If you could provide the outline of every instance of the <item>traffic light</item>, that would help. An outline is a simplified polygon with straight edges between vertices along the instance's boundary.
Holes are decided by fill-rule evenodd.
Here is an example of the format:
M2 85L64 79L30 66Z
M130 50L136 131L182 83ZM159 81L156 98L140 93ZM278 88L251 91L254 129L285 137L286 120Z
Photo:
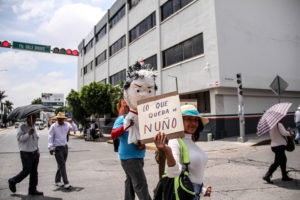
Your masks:
M243 95L243 93L242 88L243 90L242 83L242 78L241 73L237 73L239 74L236 74L238 87L238 91L239 95Z
M11 43L10 43L7 41L0 41L0 47L9 48L11 47Z
M56 47L51 51L54 53L59 54L70 55L74 56L78 56L79 54L78 50L74 50L68 49L67 50L64 48L60 48Z

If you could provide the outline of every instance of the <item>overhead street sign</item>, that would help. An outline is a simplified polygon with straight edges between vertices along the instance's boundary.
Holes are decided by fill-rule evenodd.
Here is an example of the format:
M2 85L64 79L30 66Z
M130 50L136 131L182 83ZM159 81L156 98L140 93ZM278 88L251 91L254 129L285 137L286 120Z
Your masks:
M288 86L288 83L279 76L277 75L273 81L272 82L270 86L270 87L275 94L279 96L280 95L283 93Z
M41 45L28 43L20 42L13 41L13 43L12 48L17 49L25 50L36 51L41 52L50 53L51 47L52 46L45 45Z

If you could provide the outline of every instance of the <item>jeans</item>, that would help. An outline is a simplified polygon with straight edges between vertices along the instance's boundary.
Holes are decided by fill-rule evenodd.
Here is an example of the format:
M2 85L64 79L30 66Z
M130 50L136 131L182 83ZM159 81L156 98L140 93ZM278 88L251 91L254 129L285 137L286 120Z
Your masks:
M193 182L194 191L196 194L193 200L200 200L200 196L199 195L202 191L203 184L194 184Z
M147 182L146 177L143 170L144 162L145 161L141 158L137 158L133 159L121 159L121 164L124 170L126 175L125 186L125 200L134 200L135 198L135 192L140 200L151 200L151 198L149 194Z
M67 177L66 168L66 164L68 153L68 147L67 145L65 146L59 146L55 148L55 156L57 163L58 168L57 171L55 178L55 182L61 182L61 177L62 177L64 184L69 184L68 178Z
M37 151L35 152L30 153L26 152L20 152L20 155L22 163L23 168L21 172L14 177L9 180L15 183L19 183L29 175L30 175L29 184L29 191L36 191L36 187L38 184L38 174L37 170L39 161L39 154Z

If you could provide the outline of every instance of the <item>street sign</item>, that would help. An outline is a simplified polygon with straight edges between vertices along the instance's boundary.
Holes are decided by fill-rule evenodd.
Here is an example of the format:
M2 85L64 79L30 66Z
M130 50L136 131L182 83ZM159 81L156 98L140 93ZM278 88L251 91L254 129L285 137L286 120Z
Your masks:
M27 50L34 51L49 53L50 53L51 47L51 46L35 44L20 42L13 41L13 43L12 47L15 49Z
M288 86L288 83L279 76L277 75L273 81L272 82L270 86L270 87L275 94L279 96L281 95L279 94L282 94Z

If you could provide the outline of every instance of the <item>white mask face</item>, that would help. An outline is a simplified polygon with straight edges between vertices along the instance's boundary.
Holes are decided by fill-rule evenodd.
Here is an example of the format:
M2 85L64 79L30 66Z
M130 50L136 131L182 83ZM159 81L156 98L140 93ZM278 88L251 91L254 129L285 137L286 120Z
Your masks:
M155 83L153 79L154 78L149 79L145 78L141 79L140 78L131 82L129 89L128 87L128 89L124 91L124 98L127 104L130 108L132 110L137 110L137 101L143 99L154 96L155 94Z

